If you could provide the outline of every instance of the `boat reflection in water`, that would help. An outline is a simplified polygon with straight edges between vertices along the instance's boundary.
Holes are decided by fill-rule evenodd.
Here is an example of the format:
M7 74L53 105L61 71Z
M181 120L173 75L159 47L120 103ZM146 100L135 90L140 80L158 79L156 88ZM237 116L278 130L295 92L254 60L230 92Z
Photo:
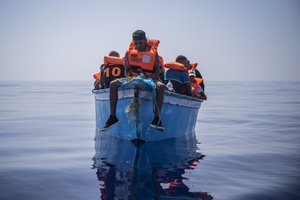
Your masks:
M190 192L188 186L183 182L184 178L185 170L191 170L195 168L200 161L205 156L197 151L197 141L194 134L188 134L190 138L184 137L153 142L149 142L139 145L135 145L128 141L116 138L105 133L97 132L95 139L95 147L96 153L94 157L94 161L93 168L97 169L97 175L100 185L101 199L121 199L125 200L130 199L168 199L172 198L181 199L198 199L211 200L213 198L205 192Z

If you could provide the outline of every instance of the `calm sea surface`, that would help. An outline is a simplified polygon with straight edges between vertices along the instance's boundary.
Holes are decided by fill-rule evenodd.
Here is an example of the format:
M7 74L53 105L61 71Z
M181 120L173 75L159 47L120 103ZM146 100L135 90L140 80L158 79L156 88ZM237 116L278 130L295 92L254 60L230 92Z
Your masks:
M295 200L300 198L300 82L206 82L208 101L203 103L198 115L195 137L149 143L136 147L131 143L95 133L95 121L94 98L91 92L93 82L5 82L1 81L0 86L0 200L22 200L131 199L194 199L259 200L278 199Z

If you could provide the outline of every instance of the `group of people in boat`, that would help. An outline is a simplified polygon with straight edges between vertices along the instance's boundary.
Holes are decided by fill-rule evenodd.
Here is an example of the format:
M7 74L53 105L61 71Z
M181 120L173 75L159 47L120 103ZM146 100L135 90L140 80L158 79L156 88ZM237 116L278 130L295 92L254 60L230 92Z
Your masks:
M163 132L164 128L160 116L160 112L162 108L164 94L164 90L167 90L181 94L195 97L206 101L207 98L204 92L205 88L203 79L201 73L196 68L198 63L190 63L186 57L182 55L177 56L175 62L164 63L163 58L157 54L157 49L160 41L158 40L146 38L145 32L141 30L137 30L132 35L132 42L131 42L128 50L123 58L120 57L119 53L115 51L111 51L108 56L104 56L104 62L100 67L100 72L94 75L95 80L94 87L95 90L99 89L110 88L110 115L102 129L105 130L118 123L119 121L116 115L116 110L118 98L118 89L125 81L127 76L137 76L141 75L147 78L152 78L156 86L156 99L157 105L155 108L154 118L151 123L150 126Z

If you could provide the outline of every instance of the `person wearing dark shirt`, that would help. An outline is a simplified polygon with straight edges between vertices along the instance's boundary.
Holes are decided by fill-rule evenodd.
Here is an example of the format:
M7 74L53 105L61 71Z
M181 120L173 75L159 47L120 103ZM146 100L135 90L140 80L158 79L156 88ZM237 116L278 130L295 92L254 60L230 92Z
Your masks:
M201 78L196 77L196 75L195 70L189 70L189 76L192 88L192 95L198 98L203 100L207 100L207 98L205 94L201 85L203 83L203 79Z
M104 62L100 67L100 72L96 74L94 74L94 78L96 79L94 83L94 90L108 88L110 84L110 82L118 78L126 77L125 76L125 68L123 64L123 59L122 59L117 51L111 51L108 56L104 56Z
M193 70L195 72L195 77L198 78L202 79L202 80L204 79L203 78L199 70L195 68L193 69L191 67L190 61L188 61L190 66L189 65L188 70ZM200 85L204 92L205 88L204 81L203 81L202 82Z
M179 55L178 57L177 55L176 62L173 64L177 65L179 62L179 66L182 65L183 67L184 68L179 68L175 67L169 68L165 73L165 82L166 84L169 80L173 84L173 88L177 94L178 93L181 94L185 94L191 96L191 86L189 78L187 71L188 71L188 68L190 68L189 63L186 57L181 55Z

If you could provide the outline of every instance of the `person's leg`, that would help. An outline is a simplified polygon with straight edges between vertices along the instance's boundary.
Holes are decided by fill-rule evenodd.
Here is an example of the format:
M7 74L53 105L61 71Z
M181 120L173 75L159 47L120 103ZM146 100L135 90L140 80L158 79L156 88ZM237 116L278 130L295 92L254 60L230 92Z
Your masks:
M116 116L116 110L118 98L118 89L121 84L121 82L120 82L116 79L110 83L110 115L106 122L104 127L101 130L103 131L116 124L119 122L118 118Z
M165 85L161 82L156 82L157 90L156 100L157 106L155 108L155 117L159 117L159 113L161 112L162 108L163 101L164 97L164 90L167 89Z
M157 91L156 98L155 112L155 116L153 120L150 125L150 126L159 130L162 131L164 130L164 128L160 118L160 114L162 107L164 96L164 90L167 90L167 87L161 82L156 82Z
M110 97L109 95L110 101L110 115L115 116L116 116L116 110L118 98L118 89L121 83L116 79L117 80L112 81L110 84Z

